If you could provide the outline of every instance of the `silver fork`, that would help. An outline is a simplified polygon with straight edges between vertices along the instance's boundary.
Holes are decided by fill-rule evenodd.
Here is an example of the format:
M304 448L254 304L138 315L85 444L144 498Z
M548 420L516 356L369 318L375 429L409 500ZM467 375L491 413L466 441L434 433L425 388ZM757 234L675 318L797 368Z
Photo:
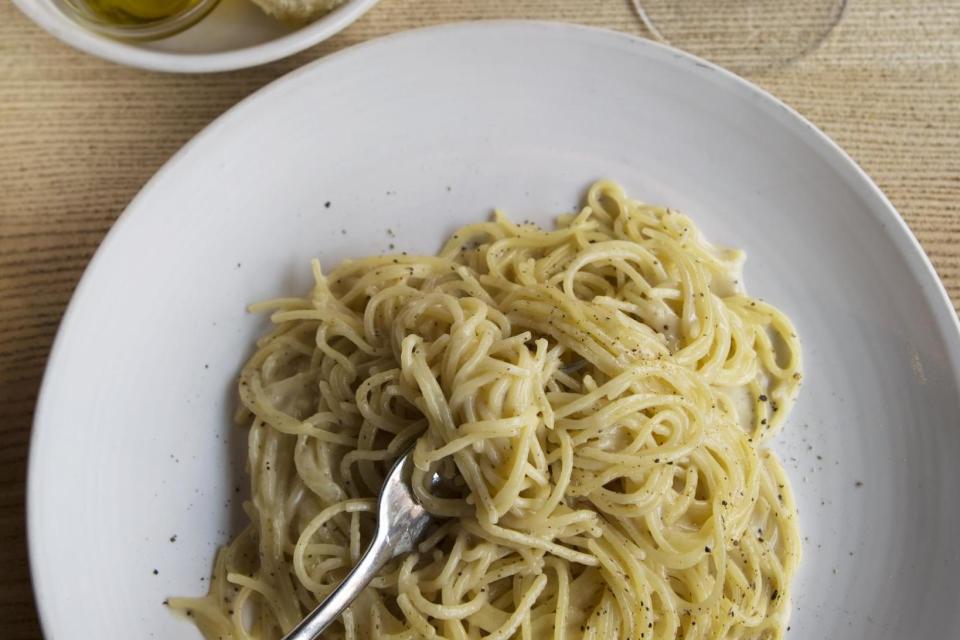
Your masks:
M434 518L419 503L413 493L410 483L410 476L413 468L412 447L398 459L388 473L378 499L377 527L372 541L356 565L333 591L291 631L282 640L315 640L348 606L386 563L399 555L413 551ZM431 480L435 485L439 478L435 475Z

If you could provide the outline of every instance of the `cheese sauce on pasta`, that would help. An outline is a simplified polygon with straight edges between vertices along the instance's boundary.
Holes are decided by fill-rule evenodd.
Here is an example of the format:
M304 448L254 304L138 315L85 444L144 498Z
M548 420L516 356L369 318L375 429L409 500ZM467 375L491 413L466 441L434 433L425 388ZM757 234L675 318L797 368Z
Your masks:
M689 219L676 211L632 201L615 182L601 181L590 188L581 212L560 216L553 231L512 223L498 211L493 221L464 227L451 237L437 256L389 255L346 261L326 275L314 261L315 286L308 296L257 305L271 311L274 326L240 374L241 421L249 426L250 526L217 556L207 597L170 599L171 607L188 611L208 640L277 640L330 593L360 556L373 531L376 497L390 463L415 442L414 489L427 510L440 517L415 552L390 562L323 637L334 639L661 639L781 638L789 615L791 579L800 557L796 510L785 472L766 445L782 424L801 384L801 350L790 320L775 308L746 294L740 282L743 253L709 245ZM436 470L446 480L434 491L429 480Z

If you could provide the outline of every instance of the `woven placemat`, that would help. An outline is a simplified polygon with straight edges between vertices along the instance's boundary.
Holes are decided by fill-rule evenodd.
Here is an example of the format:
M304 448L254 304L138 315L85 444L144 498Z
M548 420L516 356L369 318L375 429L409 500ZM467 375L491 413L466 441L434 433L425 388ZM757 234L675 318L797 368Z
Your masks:
M57 325L80 274L109 227L150 175L184 142L232 104L282 74L331 51L395 31L451 21L499 18L531 18L575 22L649 36L628 0L416 0L384 0L356 24L322 45L283 61L253 69L210 76L175 76L123 68L74 51L34 27L8 2L0 3L0 326L0 538L0 629L7 640L39 637L28 574L23 516L24 476L31 417L43 368ZM894 202L933 260L956 305L960 297L960 3L899 0L850 0L842 19L819 47L792 63L772 67L748 55L737 64L757 69L746 76L793 106L829 134L859 162ZM701 18L702 43L690 32L683 36L691 48L706 50L720 25Z

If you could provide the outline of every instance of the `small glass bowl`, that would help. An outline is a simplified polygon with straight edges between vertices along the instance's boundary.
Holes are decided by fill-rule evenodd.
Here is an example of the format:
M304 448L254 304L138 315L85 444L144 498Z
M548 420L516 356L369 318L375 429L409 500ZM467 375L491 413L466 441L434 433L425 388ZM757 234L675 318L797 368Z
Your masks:
M90 8L85 0L60 0L59 5L64 12L81 25L91 30L116 39L142 41L160 39L174 35L192 26L208 15L219 2L219 0L199 0L187 6L179 13L163 18L127 24L120 24L109 22Z

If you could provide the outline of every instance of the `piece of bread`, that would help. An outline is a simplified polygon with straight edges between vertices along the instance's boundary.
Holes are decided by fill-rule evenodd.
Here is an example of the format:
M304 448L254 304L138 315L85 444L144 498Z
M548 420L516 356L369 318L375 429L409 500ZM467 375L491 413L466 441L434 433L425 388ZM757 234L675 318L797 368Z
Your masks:
M253 0L261 9L269 15L285 21L302 22L313 20L328 13L345 2L345 0Z

